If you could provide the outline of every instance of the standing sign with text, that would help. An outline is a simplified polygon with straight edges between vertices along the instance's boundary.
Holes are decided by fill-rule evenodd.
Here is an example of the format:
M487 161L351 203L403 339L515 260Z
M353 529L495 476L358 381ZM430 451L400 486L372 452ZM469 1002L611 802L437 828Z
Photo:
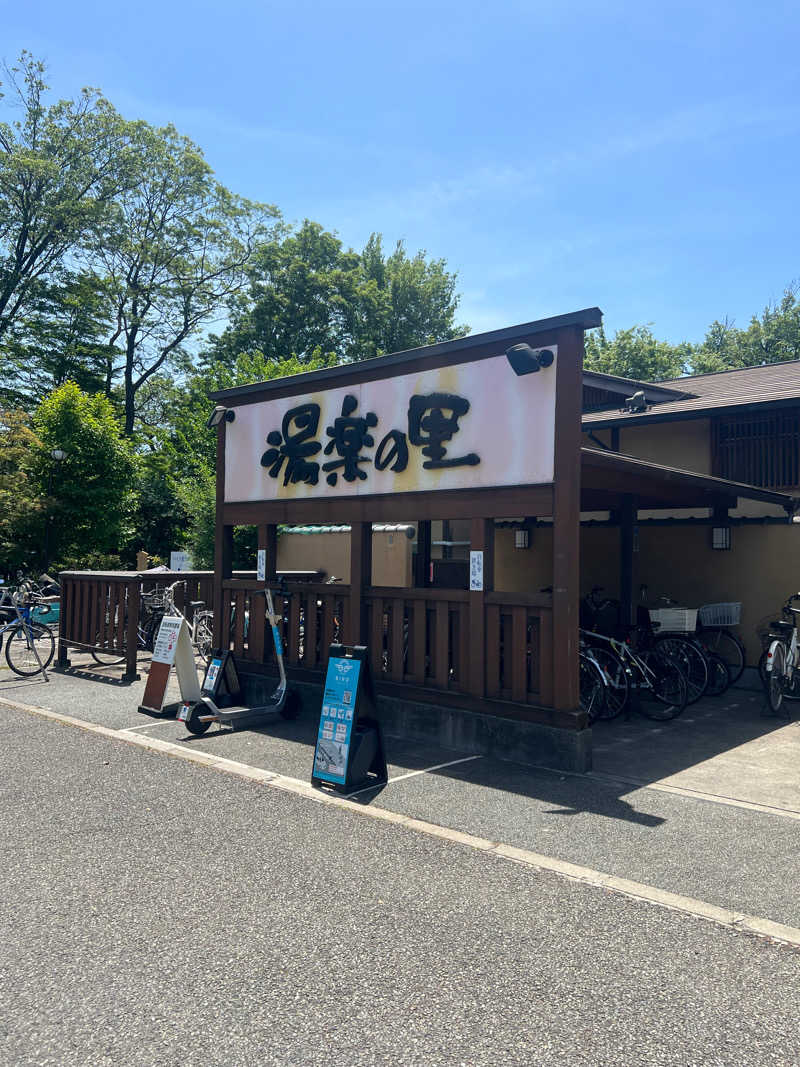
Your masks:
M312 772L312 784L329 786L343 792L386 783L386 764L380 727L374 716L375 706L365 647L333 644L330 649Z
M144 694L138 710L145 712L162 712L172 709L172 705L165 705L165 699L171 668L175 666L182 701L198 701L200 697L200 686L198 681L193 648L188 623L182 616L163 616L154 644L153 653Z

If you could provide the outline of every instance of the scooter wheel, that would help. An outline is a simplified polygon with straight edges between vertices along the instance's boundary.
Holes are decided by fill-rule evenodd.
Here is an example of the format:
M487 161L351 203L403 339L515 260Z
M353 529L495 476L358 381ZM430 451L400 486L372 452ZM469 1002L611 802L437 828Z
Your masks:
M203 704L195 704L189 716L185 721L185 725L188 731L197 736L203 735L209 728L211 724L210 721L200 721L200 717L201 711L205 712L206 710Z
M295 690L287 689L286 698L283 706L280 711L280 716L286 720L293 720L297 718L301 709L301 701L299 693Z

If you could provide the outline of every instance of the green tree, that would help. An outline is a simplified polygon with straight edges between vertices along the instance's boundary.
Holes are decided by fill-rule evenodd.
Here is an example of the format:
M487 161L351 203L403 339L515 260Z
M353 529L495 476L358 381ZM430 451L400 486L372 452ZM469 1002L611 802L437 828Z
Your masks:
M92 273L61 270L52 279L40 280L25 310L18 317L15 328L7 338L5 348L14 371L0 388L0 399L30 407L67 380L74 381L83 391L111 393L111 378L115 353L105 340L110 331L106 296L101 282Z
M44 520L45 501L41 495L39 477L33 473L34 461L43 451L42 443L32 428L29 415L19 410L0 411L0 573L10 575L20 568L26 569L37 560Z
M177 361L202 324L221 312L226 301L241 289L256 240L266 234L266 220L277 215L276 209L263 207L237 197L216 181L199 148L169 125L160 130L138 121L132 140L136 147L133 185L119 193L104 226L99 229L94 251L99 274L103 275L115 328L108 339L109 350L117 345L121 352L120 365L113 368L123 379L124 433L133 434L137 408L137 394L153 376Z
M674 346L655 337L649 325L637 325L628 329L618 330L610 341L602 328L586 334L584 365L586 369L647 382L654 382L676 378L686 373L693 356L693 348L688 342Z
M461 336L469 329L453 324L459 300L455 290L456 275L447 271L444 260L427 260L424 251L409 259L401 241L389 256L384 255L380 236L373 234L361 254L343 248L339 238L308 219L297 231L284 225L258 247L248 267L248 286L230 305L230 325L222 335L214 338L206 357L212 361L233 362L241 352L260 352L279 360L295 357L304 363L314 360L319 352L332 353L345 362Z
M130 521L134 505L133 491L136 463L131 442L122 435L111 401L101 394L87 396L74 382L66 382L43 400L34 413L33 424L40 442L31 457L30 470L42 494L46 491L52 467L51 450L60 449L66 453L52 480L52 493L46 503L46 511L50 521L50 558L74 565L94 555L117 557L126 549L132 533Z
M130 180L130 126L96 90L84 89L78 99L46 103L45 65L23 51L17 66L6 70L12 102L22 112L19 120L0 122L0 359L9 360L2 347L17 319L38 292L38 283L57 270L101 221L110 204Z
M713 322L702 344L695 353L692 363L694 373L707 373L800 359L800 288L796 282L785 289L780 300L766 305L760 316L753 316L747 328L739 329L729 320Z

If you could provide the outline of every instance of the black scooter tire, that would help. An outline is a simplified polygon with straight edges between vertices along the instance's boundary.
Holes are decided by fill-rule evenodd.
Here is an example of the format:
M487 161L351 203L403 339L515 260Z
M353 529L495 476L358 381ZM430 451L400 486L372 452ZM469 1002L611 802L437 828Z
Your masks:
M207 710L203 704L195 704L192 709L190 714L184 724L189 732L196 736L202 736L209 728L212 722L208 721L200 721L201 710L204 714Z

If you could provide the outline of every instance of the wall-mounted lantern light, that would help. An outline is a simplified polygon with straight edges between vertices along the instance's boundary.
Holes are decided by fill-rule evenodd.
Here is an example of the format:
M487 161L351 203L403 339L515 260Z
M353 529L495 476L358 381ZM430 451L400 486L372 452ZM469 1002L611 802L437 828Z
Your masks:
M715 550L731 550L731 528L728 526L714 526L712 529L711 548Z
M213 410L207 421L207 428L212 428L217 426L224 420L232 423L235 419L235 411L232 409L228 409L223 406L218 405Z
M527 549L529 546L529 531L526 529L517 529L514 533L514 545L515 549Z

